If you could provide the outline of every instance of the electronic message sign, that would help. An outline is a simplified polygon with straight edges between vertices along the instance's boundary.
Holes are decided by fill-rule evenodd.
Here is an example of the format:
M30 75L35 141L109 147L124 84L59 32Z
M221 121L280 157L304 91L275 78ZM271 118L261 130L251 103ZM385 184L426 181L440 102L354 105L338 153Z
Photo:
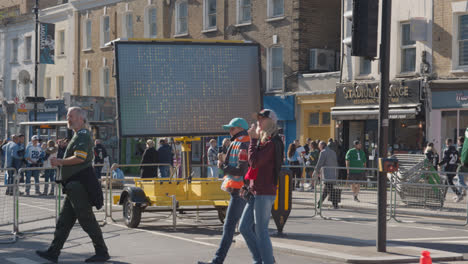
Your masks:
M229 123L233 117L243 117L249 121L252 113L260 111L260 59L258 44L244 43L147 42L146 42L116 42L115 47L119 121L120 136L124 137L137 136L181 136L226 134L221 125Z

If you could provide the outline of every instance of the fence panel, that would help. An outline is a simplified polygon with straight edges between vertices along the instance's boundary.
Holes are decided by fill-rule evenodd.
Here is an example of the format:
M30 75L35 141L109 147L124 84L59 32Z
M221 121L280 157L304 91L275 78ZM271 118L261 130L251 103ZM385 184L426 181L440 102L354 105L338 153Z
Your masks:
M16 234L16 223L15 218L16 212L14 190L14 184L7 184L7 177L6 172L9 171L13 177L16 173L16 169L12 168L6 169L0 169L1 179L4 185L0 186L0 244L7 244L16 242L17 239Z
M378 196L377 185L377 181L371 181L377 172L377 169L362 168L362 171L358 177L353 175L350 177L347 173L348 168L342 167L325 167L321 169L321 176L325 173L334 173L337 175L348 175L346 179L330 180L324 179L325 177L320 176L320 196L317 202L320 216L326 219L338 218L341 219L345 218L349 220L374 221L377 219ZM387 219L390 219L392 212L392 196L390 183L387 183ZM333 202L334 198L330 193L334 195L338 202L335 205Z
M60 203L58 194L60 190L54 180L59 171L57 168L31 167L19 169L16 179L18 190L16 197L16 202L18 210L17 218L18 224L18 229L23 233L41 233L34 230L38 228L37 221L42 221L40 230L44 227L54 227L58 216ZM45 177L51 176L50 182L44 182ZM19 183L23 177L24 183ZM29 181L28 178L30 179L30 183L25 183Z

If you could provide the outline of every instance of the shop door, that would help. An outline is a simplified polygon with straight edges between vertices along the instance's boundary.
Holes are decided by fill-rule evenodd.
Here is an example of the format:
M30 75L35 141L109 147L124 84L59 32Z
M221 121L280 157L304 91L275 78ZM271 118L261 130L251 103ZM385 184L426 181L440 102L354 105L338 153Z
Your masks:
M353 148L353 141L357 139L362 141L364 133L365 123L365 121L350 121L349 124L349 142L348 149Z

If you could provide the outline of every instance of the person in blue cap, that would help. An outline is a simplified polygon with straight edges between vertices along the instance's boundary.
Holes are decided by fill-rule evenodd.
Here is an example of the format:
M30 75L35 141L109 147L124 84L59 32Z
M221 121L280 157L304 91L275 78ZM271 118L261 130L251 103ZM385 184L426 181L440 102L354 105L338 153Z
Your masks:
M222 189L230 193L231 197L224 222L222 238L219 246L212 261L208 262L197 262L200 264L219 264L223 263L225 259L233 240L236 225L239 221L247 201L240 196L240 190L244 185L244 176L248 170L248 149L250 142L250 138L247 132L249 126L246 120L242 118L233 118L229 124L223 126L223 129L228 130L231 136L231 143L227 151L226 157L223 163L220 164L220 168L225 172L225 181L223 182Z

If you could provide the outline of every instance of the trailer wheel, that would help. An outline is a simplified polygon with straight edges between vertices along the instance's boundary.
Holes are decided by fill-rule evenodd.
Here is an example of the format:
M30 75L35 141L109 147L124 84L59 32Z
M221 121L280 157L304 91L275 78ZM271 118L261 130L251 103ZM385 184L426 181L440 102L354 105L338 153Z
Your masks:
M224 221L226 216L227 210L227 206L217 206L216 208L218 213L218 217L222 224L223 223L224 225Z
M129 196L127 196L123 205L123 216L127 227L134 228L138 227L139 224L141 220L141 208L137 206L134 206Z

